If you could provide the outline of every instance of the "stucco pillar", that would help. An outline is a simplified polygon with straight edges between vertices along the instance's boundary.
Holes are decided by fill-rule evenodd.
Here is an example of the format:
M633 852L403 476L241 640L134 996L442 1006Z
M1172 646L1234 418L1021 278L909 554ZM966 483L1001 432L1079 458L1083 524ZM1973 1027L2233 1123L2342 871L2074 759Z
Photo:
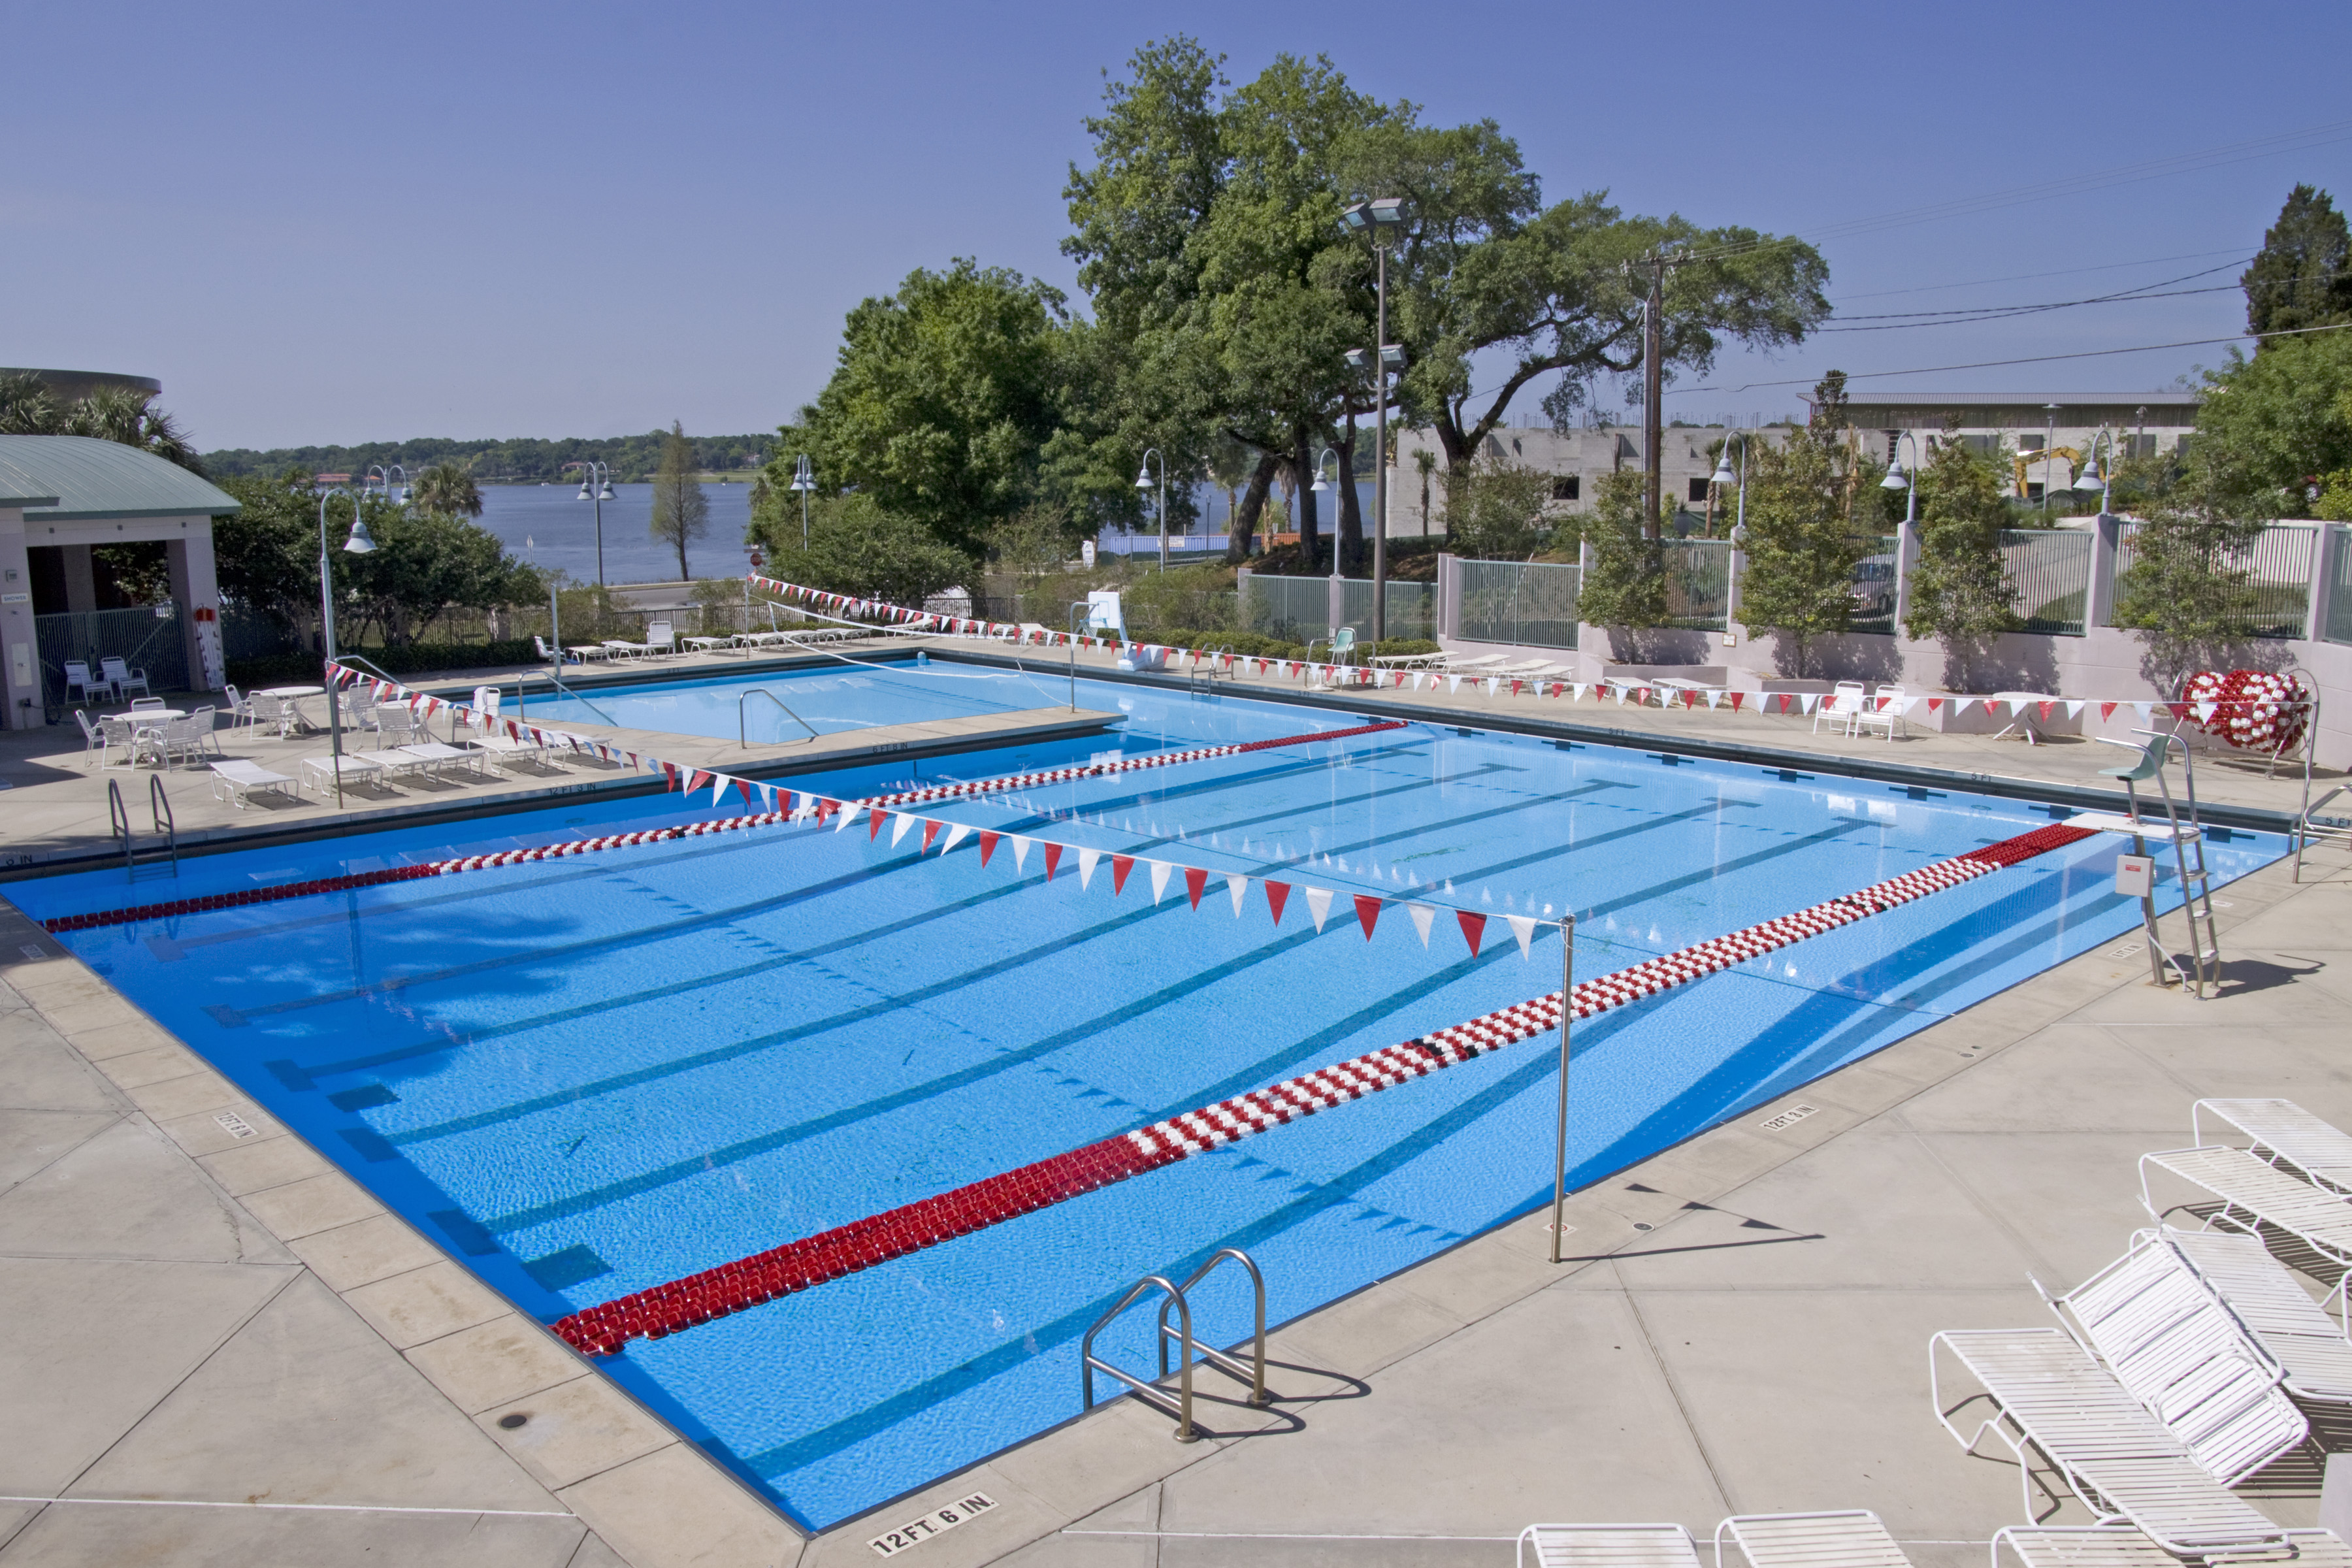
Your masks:
M2120 534L2120 518L2104 511L2095 519L2085 609L2085 635L2112 624Z
M67 611L74 613L88 613L97 609L92 547L87 544L69 544L59 547L63 565Z
M181 611L187 667L192 685L202 690L221 690L226 678L215 564L210 519L190 520L184 536L166 542L172 595Z
M1907 521L1898 525L1895 569L1896 573L1894 630L1897 637L1904 635L1902 630L1909 608L1911 578L1920 556L1920 538L1916 521Z
M0 728L25 729L47 724L47 712L42 690L26 533L22 507L0 507L0 700L5 700L5 717L0 717Z

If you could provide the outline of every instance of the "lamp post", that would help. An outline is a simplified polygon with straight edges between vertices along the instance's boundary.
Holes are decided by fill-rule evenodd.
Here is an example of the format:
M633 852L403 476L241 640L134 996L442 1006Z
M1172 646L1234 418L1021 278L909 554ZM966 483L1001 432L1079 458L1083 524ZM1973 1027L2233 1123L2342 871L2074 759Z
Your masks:
M2096 489L2100 497L2098 517L2104 518L2107 513L2111 498L2113 469L2116 462L2116 438L2107 426L2102 426L2088 443L2084 468L2076 477L2072 489L2078 494ZM2099 443L2103 437L2107 443L2108 467L2103 475L2097 460Z
M581 489L575 500L594 501L595 513L594 531L598 584L602 587L606 580L602 549L601 504L603 500L614 499L610 484L610 464L590 459L581 465L584 474Z
M803 452L797 458L795 473L789 488L801 496L803 522L803 549L805 552L810 544L808 498L815 486L809 457Z
M337 486L321 494L320 503L320 580L321 598L322 638L326 664L330 667L325 695L329 710L331 754L339 810L343 804L341 779L340 686L331 670L337 659L333 628L331 566L326 515L328 501L334 496L352 493ZM365 524L359 497L353 496L355 521L342 548L346 552L365 554L375 548Z
M2042 512L2046 522L2052 489L2049 464L2053 455L2055 414L2061 410L2061 405L2053 402L2045 405L2045 441L2043 448L2042 467L2044 471L2041 500Z
M1155 447L1145 453L1134 487L1139 490L1151 491L1154 486L1152 464L1155 458L1159 460L1157 486L1158 491L1159 566L1163 573L1169 565L1169 553L1165 491L1165 458Z
M1895 559L1896 588L1894 616L1898 624L1907 616L1909 587L1914 560L1918 549L1916 524L1916 485L1914 479L1921 465L1916 433L1906 429L1898 433L1887 475L1882 479L1882 489L1903 490L1906 494L1906 516L1901 525ZM1912 468L1907 472L1901 465L1901 442L1911 442Z
M1375 251L1377 308L1374 349L1380 362L1374 368L1376 404L1375 521L1373 552L1372 639L1376 647L1385 637L1384 605L1386 576L1385 543L1387 511L1387 374L1391 366L1402 367L1402 348L1386 343L1386 258L1390 240L1403 230L1405 216L1402 198L1387 197L1354 204L1343 211L1342 222L1351 233L1370 233Z
M1339 461L1339 455L1334 447L1327 446L1322 448L1316 460L1313 480L1309 488L1311 492L1319 494L1329 493L1335 487L1325 479L1325 468L1327 462L1336 468ZM1335 584L1342 578L1342 568L1339 551L1335 515L1333 538L1331 577ZM1352 474L1347 478L1352 482Z
M1748 535L1745 524L1745 470L1749 441L1746 432L1735 432L1727 437L1711 479L1716 486L1737 485L1737 518L1728 536L1732 548L1727 564L1725 646L1734 646L1737 635L1731 628L1738 621L1740 580L1745 565L1744 547ZM1729 455L1731 441L1736 437L1739 444L1740 457L1738 473L1733 472Z

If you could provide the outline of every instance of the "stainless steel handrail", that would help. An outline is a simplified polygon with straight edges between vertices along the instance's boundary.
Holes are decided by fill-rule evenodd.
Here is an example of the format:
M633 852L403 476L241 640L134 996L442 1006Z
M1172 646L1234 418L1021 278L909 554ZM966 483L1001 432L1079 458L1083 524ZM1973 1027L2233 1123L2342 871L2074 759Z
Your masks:
M109 779L110 831L124 856L127 876L136 874L127 808L120 792L118 780Z
M1190 1309L1181 1289L1161 1275L1150 1275L1139 1281L1087 1331L1082 1342L1082 1409L1090 1408L1094 1401L1092 1375L1098 1369L1127 1385L1136 1394L1177 1418L1175 1439L1185 1444L1199 1439L1192 1425L1193 1385L1190 1351L1192 1346ZM1178 1397L1171 1400L1166 1391L1135 1377L1094 1356L1091 1349L1097 1335L1153 1286L1159 1288L1177 1306L1182 1331L1183 1352L1181 1357ZM1165 1376L1164 1345L1160 1361Z
M1265 1380L1265 1291L1261 1270L1244 1250L1230 1247L1218 1251L1178 1287L1178 1301L1189 1304L1189 1292L1222 1262L1229 1258L1240 1263L1247 1271L1253 1283L1255 1304L1253 1365L1246 1367L1234 1358L1205 1344L1188 1342L1187 1348L1203 1361L1213 1363L1237 1377L1248 1377L1253 1388L1247 1403L1259 1407L1270 1402ZM1160 1376L1167 1376L1167 1340L1176 1333L1167 1321L1169 1302L1163 1301L1159 1316Z
M177 858L175 821L168 797L163 786L161 773L151 774L151 818L155 831L165 837L170 854L173 877L177 877Z
M819 732L768 689L763 688L754 688L739 694L739 748L748 748L744 705L749 697L755 695L766 697L788 716L808 731L807 742L813 742L819 738Z

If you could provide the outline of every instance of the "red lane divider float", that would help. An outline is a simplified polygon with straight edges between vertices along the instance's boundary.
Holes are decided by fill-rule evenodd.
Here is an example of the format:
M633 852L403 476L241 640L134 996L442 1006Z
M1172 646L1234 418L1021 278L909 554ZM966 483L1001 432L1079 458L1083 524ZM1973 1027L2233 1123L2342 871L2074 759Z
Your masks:
M413 879L560 858L591 852L780 824L800 816L827 820L835 812L887 808L900 805L988 794L1077 779L1134 772L1324 741L1342 740L1405 728L1403 721L1361 726L1050 770L928 788L847 802L801 793L798 807L665 828L566 841L542 847L456 858L90 913L57 917L41 922L52 933L107 927L152 919L224 910ZM794 792L781 791L789 803Z
M551 1327L583 1354L615 1355L634 1338L658 1339L1063 1202L1073 1197L1555 1030L1559 1023L1561 994L1555 993L1304 1075L569 1315ZM1570 1003L1576 1018L1588 1018L2094 836L2090 829L2055 824L1576 985Z

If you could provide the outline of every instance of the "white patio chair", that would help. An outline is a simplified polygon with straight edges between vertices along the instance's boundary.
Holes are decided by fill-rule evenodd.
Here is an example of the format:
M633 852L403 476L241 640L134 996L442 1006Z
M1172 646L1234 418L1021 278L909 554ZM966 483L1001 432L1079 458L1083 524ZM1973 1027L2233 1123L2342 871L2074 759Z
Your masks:
M110 743L110 737L101 723L94 723L86 710L76 708L75 714L85 738L85 758L93 749L99 752L100 768L106 766L106 757Z
M654 658L672 657L678 651L672 623L664 619L649 622L644 642L636 646L636 651L644 657Z
M1836 683L1829 698L1816 706L1812 733L1818 734L1823 722L1831 722L1838 731L1851 736L1853 732L1853 720L1861 711L1865 699L1863 684L1856 681L1841 681Z
M129 708L133 715L145 710L162 709L169 705L163 699L151 696L145 696L130 700Z
M93 677L86 661L68 660L63 663L64 678L68 700L86 704L100 696L111 699L116 694L110 682Z
M280 740L291 734L299 723L299 713L289 700L257 691L248 700L247 728L255 732L266 726L275 731Z
M1908 697L1901 685L1881 684L1872 695L1863 700L1851 716L1848 733L1860 734L1873 728L1883 729L1890 743L1899 729L1907 736L1907 723L1904 710Z
M2183 1568L2179 1560L2139 1530L2114 1525L2086 1526L2006 1526L1991 1539L1991 1568L2003 1568L2002 1550L2006 1546L2020 1568ZM2284 1568L2352 1568L2352 1551L2331 1531L2322 1529L2291 1529L2284 1531L2284 1544L2273 1556L2263 1558Z
M2176 1555L2200 1557L2280 1545L2283 1529L2230 1491L2193 1458L2188 1447L2066 1333L2055 1328L1999 1331L1946 1331L1930 1337L1930 1382L1935 1417L1969 1453L1990 1433L2007 1447L2020 1467L2021 1496L2029 1522L2034 1518L2034 1469L2028 1450L2039 1451L2102 1523L2126 1520ZM1969 1433L1953 1424L1952 1415L1979 1396L1946 1401L1939 1348L1964 1367L1994 1405L1996 1412Z
M235 683L225 684L224 691L227 700L225 710L229 718L232 727L240 722L250 722L252 701L243 694Z
M1698 1568L1699 1559L1688 1531L1677 1523L1595 1524L1575 1523L1540 1523L1526 1526L1517 1538L1516 1563L1522 1568Z
M2187 1445L2193 1458L2225 1485L2234 1485L2304 1441L2309 1424L2279 1385L2281 1372L2182 1256L2157 1231L2141 1231L2124 1256L2063 1297L2044 1299L2136 1398Z
M216 756L221 754L215 731L216 708L205 704L181 719L168 721L164 726L163 742L167 762L175 752L184 754L191 764L201 760L208 749Z
M2280 1369L2284 1388L2304 1401L2352 1405L2352 1341L2347 1341L2345 1329L2313 1300L2291 1271L2253 1237L2221 1231L2181 1232L2168 1227L2157 1233L2228 1309L2267 1359Z
M452 721L453 740L459 730L488 733L502 729L499 720L501 695L499 688L485 685L474 689L469 710L455 712Z
M128 669L121 658L107 657L100 659L100 675L118 696L126 695L134 688L143 695L149 694L149 682L143 668L136 670Z
M275 792L292 801L299 801L299 792L295 780L244 760L224 760L208 764L212 779L212 794L215 799L226 798L236 808L243 809L249 795L257 791Z
M2208 1139L2201 1123L2209 1117L2236 1131L2252 1152L2265 1162L2335 1192L2352 1196L2352 1136L2293 1102L2283 1099L2210 1099L2198 1100L2192 1107L2192 1137L2199 1146L2223 1142L2218 1137Z
M2340 1291L2352 1273L2352 1202L2284 1172L2243 1150L2208 1146L2144 1154L2140 1159L2141 1203L2152 1220L2163 1225L2168 1209L2158 1207L2150 1184L2150 1172L2159 1170L2220 1201L2204 1221L2261 1238L2263 1226L2269 1226L2300 1242L2325 1261L2336 1277L2328 1282Z
M1911 1563L1874 1511L1864 1510L1733 1516L1719 1521L1714 1538L1716 1568L1727 1568L1724 1550L1727 1537L1736 1545L1752 1568L1912 1568Z
M584 654L582 649L568 647L562 656L549 647L543 637L534 633L532 640L539 658L551 665L561 665L564 657L571 657L577 662L584 662Z
M386 747L396 748L432 740L427 721L414 710L402 703L382 706L376 711L377 730Z

